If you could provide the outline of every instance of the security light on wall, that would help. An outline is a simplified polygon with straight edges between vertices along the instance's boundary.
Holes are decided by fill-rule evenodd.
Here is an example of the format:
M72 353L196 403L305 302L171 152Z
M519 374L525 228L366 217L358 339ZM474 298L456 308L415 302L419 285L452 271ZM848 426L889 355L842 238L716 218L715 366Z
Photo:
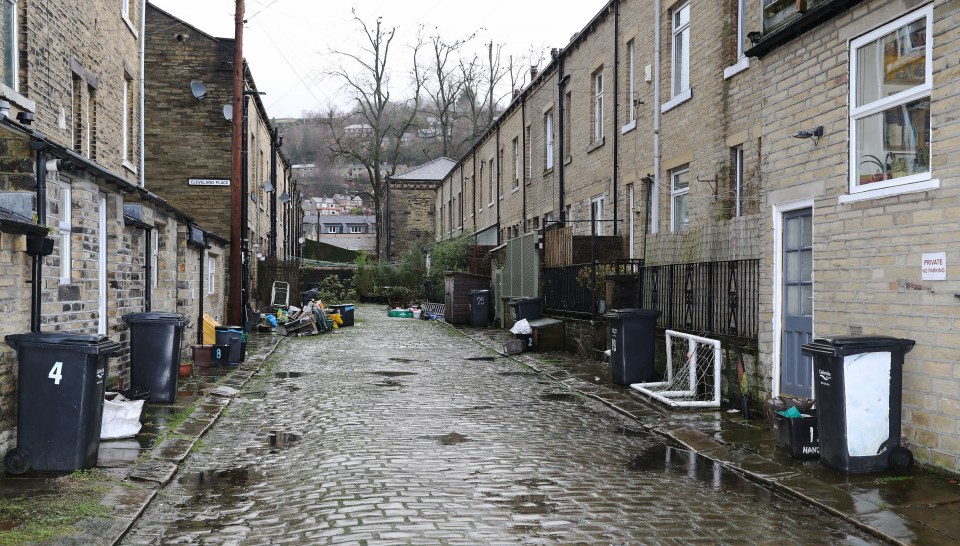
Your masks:
M224 118L229 121L232 121L233 113L233 106L230 104L225 104L222 109Z
M279 198L281 202L285 204L289 202L291 200L290 199L289 195L285 192L281 194Z
M274 187L272 183L268 180L265 180L263 184L263 188L264 192L269 193L273 192L274 191Z
M207 87L201 82L197 80L190 81L191 92L196 99L201 100L205 98L207 94Z
M811 138L814 140L814 144L817 145L819 138L823 136L824 132L824 126L818 126L810 130L802 130L798 131L791 136L797 138L801 138L806 139Z

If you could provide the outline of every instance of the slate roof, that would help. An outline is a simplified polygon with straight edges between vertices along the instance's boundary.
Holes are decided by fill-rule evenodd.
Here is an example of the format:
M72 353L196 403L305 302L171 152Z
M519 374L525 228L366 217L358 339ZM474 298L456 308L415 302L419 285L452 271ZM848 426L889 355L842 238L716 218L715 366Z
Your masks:
M455 160L445 157L442 157L413 168L401 174L390 177L390 180L405 181L434 181L439 182L443 180L456 164Z

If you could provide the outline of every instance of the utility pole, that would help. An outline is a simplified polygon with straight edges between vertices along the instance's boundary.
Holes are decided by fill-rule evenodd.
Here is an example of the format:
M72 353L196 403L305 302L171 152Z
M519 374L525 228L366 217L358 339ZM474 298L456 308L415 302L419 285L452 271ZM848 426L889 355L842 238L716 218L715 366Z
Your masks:
M244 227L241 208L244 198L242 194L241 147L244 97L243 92L244 71L242 40L244 19L244 0L236 0L235 29L234 82L232 116L232 133L231 214L230 258L230 285L228 307L230 323L237 325L244 325L244 315L242 307L242 290L243 258L241 248Z

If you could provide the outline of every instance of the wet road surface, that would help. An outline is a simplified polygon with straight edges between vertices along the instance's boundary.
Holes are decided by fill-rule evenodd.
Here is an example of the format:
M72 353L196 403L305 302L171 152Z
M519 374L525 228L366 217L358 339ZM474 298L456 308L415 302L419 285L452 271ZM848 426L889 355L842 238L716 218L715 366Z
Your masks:
M329 335L286 340L262 372L229 407L223 417L123 541L127 544L846 544L872 544L874 540L840 520L772 492L687 451L670 446L613 411L482 347L441 323L387 318L382 308L369 306L357 309L358 325Z

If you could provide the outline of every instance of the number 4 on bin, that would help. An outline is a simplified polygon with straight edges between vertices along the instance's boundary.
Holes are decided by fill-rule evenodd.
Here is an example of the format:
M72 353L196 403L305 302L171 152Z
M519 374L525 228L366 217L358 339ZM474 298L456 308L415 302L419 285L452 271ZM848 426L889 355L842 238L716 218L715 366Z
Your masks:
M55 385L59 385L62 378L63 377L62 372L63 363L58 361L59 362L55 362L48 375L48 378L53 379L55 383Z

